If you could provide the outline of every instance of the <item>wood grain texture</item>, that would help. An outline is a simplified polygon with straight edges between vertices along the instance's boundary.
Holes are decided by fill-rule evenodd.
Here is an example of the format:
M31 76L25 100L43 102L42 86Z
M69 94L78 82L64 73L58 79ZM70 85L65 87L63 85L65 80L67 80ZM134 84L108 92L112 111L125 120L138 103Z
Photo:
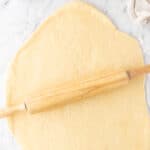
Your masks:
M46 90L41 89L41 90L36 92L37 94L38 95L33 96L29 96L26 102L27 111L30 113L36 113L47 110L55 109L55 107L59 107L70 104L70 103L74 103L80 100L86 100L86 99L96 95L98 95L102 92L108 91L123 86L127 85L130 79L129 78L128 74L124 71L120 71L120 72L117 71L111 74L103 77L100 77L100 75L96 74L91 75L90 77L88 76L77 80L69 81L60 85L55 86L57 87L52 87L48 90L44 91Z

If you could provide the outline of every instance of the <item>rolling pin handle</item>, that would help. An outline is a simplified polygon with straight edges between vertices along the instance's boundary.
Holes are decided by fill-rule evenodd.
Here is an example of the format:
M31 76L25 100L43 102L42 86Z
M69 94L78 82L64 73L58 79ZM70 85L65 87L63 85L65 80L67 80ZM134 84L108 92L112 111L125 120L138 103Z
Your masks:
M26 111L26 107L25 103L21 104L15 106L11 106L11 107L0 110L0 118L8 117L16 113Z

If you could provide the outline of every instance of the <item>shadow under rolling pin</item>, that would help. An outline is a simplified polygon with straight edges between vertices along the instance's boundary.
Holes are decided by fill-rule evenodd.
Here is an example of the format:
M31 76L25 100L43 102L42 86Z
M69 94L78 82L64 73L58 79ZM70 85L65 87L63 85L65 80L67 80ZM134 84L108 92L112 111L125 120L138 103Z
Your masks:
M150 65L144 65L146 66L130 69L128 70L118 71L111 73L110 71L110 74L102 77L101 75L97 75L93 74L92 76L80 79L79 81L71 81L67 83L65 83L65 88L62 84L49 91L48 91L43 95L30 97L21 104L14 106L9 107L2 110L0 110L0 118L8 117L12 115L13 114L18 113L24 111L30 113L30 114L37 113L42 112L40 111L45 111L54 107L67 104L80 100L93 96L94 96L104 91L105 91L127 85L129 81L136 77L140 75L145 74L150 72Z

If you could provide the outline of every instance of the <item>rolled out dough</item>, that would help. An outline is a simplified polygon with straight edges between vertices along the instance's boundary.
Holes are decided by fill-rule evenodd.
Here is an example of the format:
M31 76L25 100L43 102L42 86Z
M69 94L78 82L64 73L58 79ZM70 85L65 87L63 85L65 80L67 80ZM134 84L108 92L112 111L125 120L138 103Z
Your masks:
M139 66L143 66L143 60L140 48L136 40L124 33L118 31L105 15L86 3L80 2L73 2L65 6L47 19L33 35L31 39L19 50L11 66L7 84L7 105L10 106L22 102L25 97L38 89L47 88L56 83L72 79L76 79L83 75L96 71L110 70L124 68ZM38 114L32 115L21 113L13 116L8 119L11 130L17 140L22 146L23 150L150 150L150 123L145 99L144 84L144 78L140 77L130 82L129 86L103 93L88 100L79 102Z

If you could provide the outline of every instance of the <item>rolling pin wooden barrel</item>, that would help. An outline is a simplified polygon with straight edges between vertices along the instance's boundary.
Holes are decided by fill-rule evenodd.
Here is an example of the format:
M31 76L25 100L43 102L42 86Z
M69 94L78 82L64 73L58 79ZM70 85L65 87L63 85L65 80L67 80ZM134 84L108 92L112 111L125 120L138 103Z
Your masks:
M2 110L0 110L0 118L8 117L9 116L15 113L18 113L24 111L28 112L32 114L37 113L44 111L49 110L57 106L65 105L76 101L83 100L89 97L94 96L100 93L111 89L118 88L122 86L127 85L131 79L140 75L145 74L150 72L150 65L146 65L142 67L133 68L128 70L117 71L111 72L108 74L104 76L102 76L102 74L97 75L93 74L88 77L82 77L79 81L75 80L67 82L68 83L63 83L50 89L45 91L44 94L40 94L35 96L27 96L27 97L24 101L24 103L14 106L9 107Z

